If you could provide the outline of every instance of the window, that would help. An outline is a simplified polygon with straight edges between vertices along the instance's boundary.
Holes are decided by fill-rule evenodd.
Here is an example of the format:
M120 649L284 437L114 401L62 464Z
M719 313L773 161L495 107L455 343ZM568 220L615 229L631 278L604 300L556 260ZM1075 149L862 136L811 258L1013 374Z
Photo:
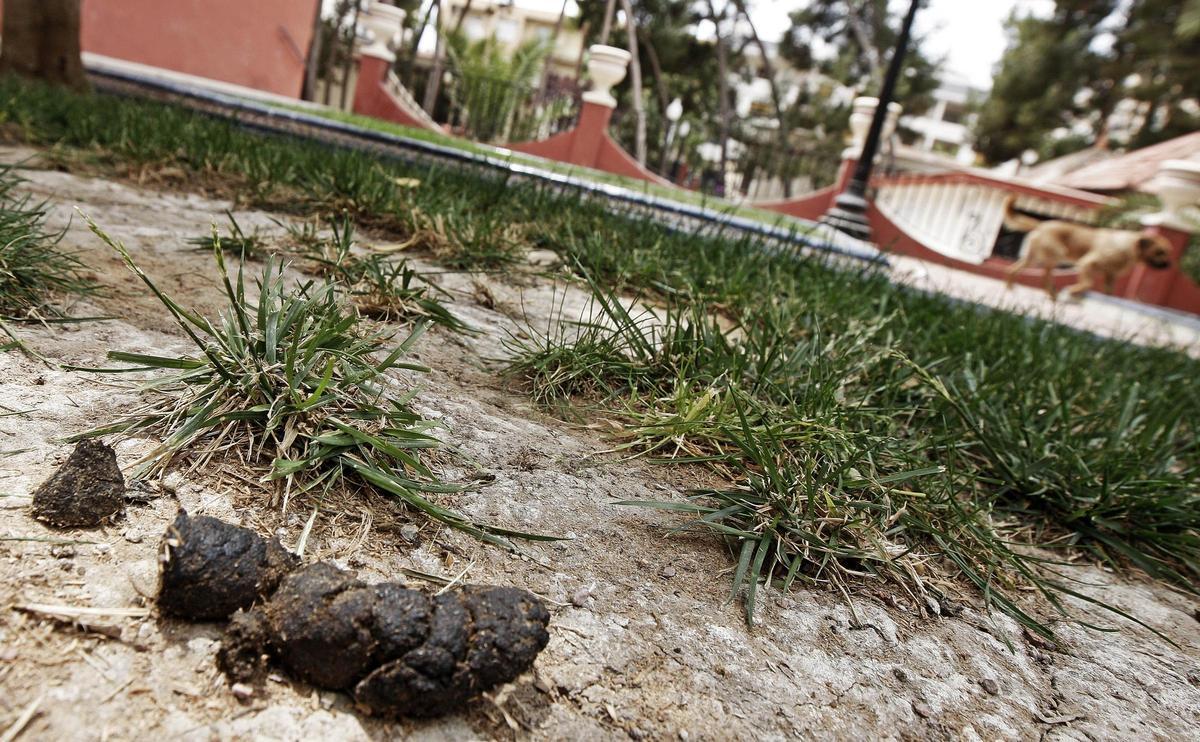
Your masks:
M495 35L496 39L503 44L510 45L515 45L519 43L520 39L520 25L517 20L509 19L500 19L497 24Z
M464 20L462 27L462 31L466 38L473 41L484 38L486 34L486 29L481 18L470 16Z
M947 103L942 120L949 123L958 124L963 124L968 113L966 106L958 103Z

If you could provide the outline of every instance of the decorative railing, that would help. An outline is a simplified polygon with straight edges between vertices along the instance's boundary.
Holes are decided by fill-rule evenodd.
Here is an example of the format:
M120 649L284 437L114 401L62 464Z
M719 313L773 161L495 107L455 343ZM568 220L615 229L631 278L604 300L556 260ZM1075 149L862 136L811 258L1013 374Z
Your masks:
M732 159L732 172L727 179L730 191L726 195L731 198L742 198L752 201L765 201L800 196L830 185L835 181L841 160L839 152L823 150L817 146L781 148L778 142L758 141L744 137L736 148L736 155Z
M397 98L407 113L431 128L438 128L437 122L423 109L409 90L402 83L394 71L389 70L386 79L386 86L388 91Z
M994 256L1012 258L1020 237L1005 239L1009 233L1004 228L1004 204L1011 195L1016 197L1014 205L1017 210L1037 217L1060 219L1087 224L1094 223L1099 210L1111 203L1109 199L1080 191L1028 184L1008 179L995 178L975 172L950 172L933 174L890 176L873 180L875 205L883 215L919 243L945 256L977 265Z

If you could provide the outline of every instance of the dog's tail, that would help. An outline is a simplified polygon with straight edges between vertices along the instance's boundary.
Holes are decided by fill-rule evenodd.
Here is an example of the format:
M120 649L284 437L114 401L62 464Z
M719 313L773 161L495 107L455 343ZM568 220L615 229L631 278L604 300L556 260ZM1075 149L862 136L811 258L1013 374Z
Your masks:
M1009 195L1004 202L1004 225L1007 229L1018 232L1029 232L1035 229L1041 222L1037 219L1018 213L1014 208L1016 199L1016 195Z

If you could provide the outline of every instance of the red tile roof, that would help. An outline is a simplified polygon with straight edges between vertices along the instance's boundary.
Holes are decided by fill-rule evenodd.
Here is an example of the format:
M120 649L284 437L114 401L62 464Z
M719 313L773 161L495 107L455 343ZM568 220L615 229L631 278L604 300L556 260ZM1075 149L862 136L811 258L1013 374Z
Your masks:
M1060 185L1091 191L1107 192L1143 189L1155 176L1162 162L1175 159L1192 159L1200 161L1200 131L1198 131L1089 165L1059 178L1053 181Z

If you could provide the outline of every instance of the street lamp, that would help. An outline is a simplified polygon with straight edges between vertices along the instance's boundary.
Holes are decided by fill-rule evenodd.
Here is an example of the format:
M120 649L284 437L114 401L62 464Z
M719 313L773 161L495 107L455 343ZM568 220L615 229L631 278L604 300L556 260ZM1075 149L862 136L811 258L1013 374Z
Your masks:
M668 121L667 137L662 150L658 171L661 173L665 170L670 150L674 140L676 132L676 126L683 113L683 107L680 98L674 98L666 108L665 112L665 116Z
M678 127L677 137L679 141L678 145L675 149L675 155L668 178L673 182L678 182L681 164L687 137L690 132L690 123L684 120Z
M666 112L666 116L672 124L676 123L681 117L683 112L682 103L679 98L675 98L667 107Z
M1020 165L1019 172L1023 173L1031 168L1038 162L1039 154L1035 149L1027 149L1020 154Z
M820 220L839 231L869 242L871 234L866 214L868 205L866 198L866 191L889 109L910 39L913 22L921 0L911 0L910 6L903 22L897 44L884 78L877 105L853 175L846 188L835 200L835 204Z

